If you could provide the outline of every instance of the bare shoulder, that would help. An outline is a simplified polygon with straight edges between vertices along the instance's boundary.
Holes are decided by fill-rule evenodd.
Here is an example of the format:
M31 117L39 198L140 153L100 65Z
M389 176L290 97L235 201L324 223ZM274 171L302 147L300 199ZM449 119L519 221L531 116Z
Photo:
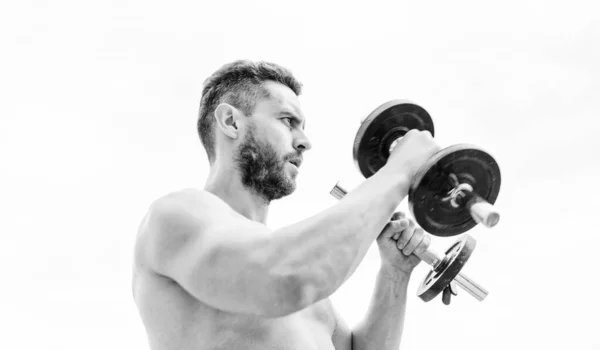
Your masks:
M135 245L135 258L137 262L143 261L147 263L153 251L159 250L164 251L174 247L181 243L194 239L208 231L206 227L211 225L211 222L225 221L226 217L234 214L232 209L218 197L206 191L188 188L169 193L156 199L149 207L139 227Z
M188 225L196 225L201 224L216 213L223 213L228 207L222 200L208 192L201 190L189 188L167 194L155 200L150 206L144 218L139 231L144 234L151 234L166 231L170 233L178 227L181 228Z
M152 218L160 220L151 220L151 223L160 223L161 220L194 218L204 220L211 218L216 213L223 215L229 214L233 211L223 200L209 192L198 189L188 188L167 194L154 201L150 207L148 214L152 215Z
M198 267L198 264L214 262L217 256L227 250L232 251L247 242L247 251L252 251L266 240L270 232L263 224L249 220L234 210L224 200L209 192L196 189L184 189L166 195L156 200L150 207L140 226L136 246L136 261L143 261L145 266L156 272L170 276Z

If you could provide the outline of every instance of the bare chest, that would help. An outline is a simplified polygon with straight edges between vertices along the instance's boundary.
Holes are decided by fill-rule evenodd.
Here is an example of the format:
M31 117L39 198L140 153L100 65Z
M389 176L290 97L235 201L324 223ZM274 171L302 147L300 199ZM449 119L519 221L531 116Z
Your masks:
M216 333L220 334L219 338L226 342L227 348L267 349L286 349L293 350L298 349L333 350L332 335L335 328L335 322L325 303L317 304L291 315L274 319L233 315L228 316L214 322L217 326ZM248 347L241 347L244 343Z
M140 276L135 279L136 303L153 349L176 349L180 348L197 349L286 349L293 350L298 349L333 350L331 337L335 328L335 320L329 300L324 300L296 313L281 318L263 318L255 316L232 314L217 310L193 298L174 282L150 276Z

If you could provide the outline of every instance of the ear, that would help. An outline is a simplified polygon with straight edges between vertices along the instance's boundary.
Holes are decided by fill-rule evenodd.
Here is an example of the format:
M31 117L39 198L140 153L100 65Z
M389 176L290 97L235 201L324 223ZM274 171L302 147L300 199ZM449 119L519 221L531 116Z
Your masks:
M227 103L223 103L218 105L214 112L216 123L217 128L227 136L236 139L239 133L239 126L240 112L234 107Z

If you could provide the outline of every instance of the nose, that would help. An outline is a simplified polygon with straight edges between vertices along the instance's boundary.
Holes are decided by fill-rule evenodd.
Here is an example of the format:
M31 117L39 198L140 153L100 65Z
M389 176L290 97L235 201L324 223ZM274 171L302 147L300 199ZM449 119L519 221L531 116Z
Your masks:
M301 152L311 150L312 146L310 141L303 130L297 130L297 135L294 139L294 145L293 145L296 150L301 151Z

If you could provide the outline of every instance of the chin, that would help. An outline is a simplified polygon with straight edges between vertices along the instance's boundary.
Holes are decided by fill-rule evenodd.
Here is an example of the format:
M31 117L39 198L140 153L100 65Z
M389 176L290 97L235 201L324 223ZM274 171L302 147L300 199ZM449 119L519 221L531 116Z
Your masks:
M293 179L289 181L286 187L287 191L285 191L283 197L289 196L295 192L297 187L296 183Z

